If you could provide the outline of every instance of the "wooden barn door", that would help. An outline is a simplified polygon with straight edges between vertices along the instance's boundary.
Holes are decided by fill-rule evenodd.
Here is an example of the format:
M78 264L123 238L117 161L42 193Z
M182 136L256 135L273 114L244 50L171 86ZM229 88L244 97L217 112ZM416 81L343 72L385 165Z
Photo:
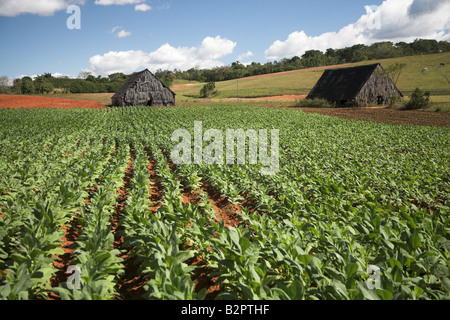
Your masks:
M153 98L152 94L149 94L149 99L147 103L147 106L153 106Z

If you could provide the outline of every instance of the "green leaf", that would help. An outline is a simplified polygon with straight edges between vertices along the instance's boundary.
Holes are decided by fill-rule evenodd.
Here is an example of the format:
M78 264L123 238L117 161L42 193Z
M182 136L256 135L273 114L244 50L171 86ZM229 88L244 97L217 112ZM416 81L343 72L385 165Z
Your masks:
M181 251L176 254L176 257L179 261L183 262L191 258L195 255L195 251L191 250L184 250L186 251Z
M416 286L415 288L414 286L415 295L416 293L416 298L419 298L424 292L425 291L421 288Z
M421 238L419 234L418 230L414 230L413 234L411 236L410 240L410 244L413 250L414 250L418 249L421 245L422 243Z
M239 241L239 244L243 253L244 252L251 246L251 243L249 239L245 237L241 237Z
M300 255L298 256L298 260L305 266L307 266L310 262L312 260L312 256L306 254L304 255Z
M390 264L391 268L398 267L396 268L402 269L402 265L398 260L391 258L386 261Z
M365 288L361 283L359 286L360 293L361 292L363 295L364 299L369 300L380 300L380 298L378 295L376 290L373 290Z
M393 295L390 291L383 289L376 289L376 292L379 297L383 300L391 300L393 299Z
M351 263L346 266L347 279L348 278L350 278L354 277L358 269L358 267L357 263Z
M395 248L394 244L388 240L384 239L381 239L381 243L385 246L389 248L390 250L394 250Z

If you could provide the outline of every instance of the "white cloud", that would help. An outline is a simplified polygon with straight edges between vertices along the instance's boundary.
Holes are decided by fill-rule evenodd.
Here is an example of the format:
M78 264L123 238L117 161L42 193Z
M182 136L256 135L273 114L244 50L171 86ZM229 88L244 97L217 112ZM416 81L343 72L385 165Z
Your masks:
M97 75L108 75L112 73L119 72L127 73L132 72L138 68L142 67L147 59L148 54L142 51L123 51L119 52L111 51L103 55L97 55L90 58L89 61L91 68L92 72Z
M111 51L105 54L91 57L89 61L90 67L92 72L97 75L108 75L116 72L131 73L139 69L146 68L154 72L159 69L168 70L185 70L196 67L203 68L211 68L225 65L217 59L219 59L232 53L236 45L233 41L218 36L214 38L208 37L203 40L200 46L196 47L174 47L167 43L156 50L148 53L140 50L122 51Z
M56 78L67 77L73 79L75 79L79 76L75 75L64 74L57 72L53 73L51 75Z
M19 0L0 0L0 16L4 16L13 17L22 14L35 14L43 16L52 16L55 12L67 9L68 6L73 4L78 5L83 5L85 2L85 0Z
M114 34L115 32L116 34L114 35L118 38L123 38L127 37L131 35L131 32L124 30L122 26L114 26L111 31L108 32ZM116 33L116 31L118 31L118 32ZM118 30L120 30L119 32Z
M146 0L95 0L95 4L98 5L105 5L103 6L112 5L121 5L134 4L138 4L143 2Z
M411 6L410 6L408 11L409 15L414 16L416 16L424 14L431 13L435 11L440 10L440 6L446 4L444 3L448 3L448 0L415 0Z
M435 39L439 41L450 39L449 31L450 27L450 0L386 0L379 7L365 6L366 13L357 21L344 27L337 32L324 33L318 36L309 36L303 31L296 31L290 34L285 41L276 40L265 52L266 59L275 60L287 57L300 56L309 50L319 50L324 51L329 48L339 49L357 44L364 44L369 45L376 42L383 41L401 42L399 41L411 42L418 38Z
M255 56L253 55L255 54L251 51L249 51L247 52L242 54L238 56L237 61L241 61L249 57Z
M135 11L141 11L145 12L148 11L152 9L152 7L144 3L140 4L135 6Z
M114 27L113 27L111 31L110 32L110 33L114 33L118 30L124 28L121 26L116 26Z
M116 35L117 38L123 38L127 37L131 35L131 32L129 32L125 30L123 30L119 31Z
M236 43L224 38L218 36L214 38L210 37L205 38L202 42L201 46L198 50L199 58L207 60L213 60L232 53L236 45Z

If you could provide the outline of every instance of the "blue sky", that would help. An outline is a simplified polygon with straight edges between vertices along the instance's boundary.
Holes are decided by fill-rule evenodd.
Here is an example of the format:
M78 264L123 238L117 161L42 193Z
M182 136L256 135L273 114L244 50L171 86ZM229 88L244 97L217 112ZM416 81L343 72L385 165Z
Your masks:
M147 68L154 72L158 69L188 69L193 67L206 68L230 64L238 60L244 63L272 61L303 54L306 50L315 49L324 51L328 48L340 48L359 43L369 44L379 41L413 41L416 37L449 41L450 17L450 0L346 0L338 1L326 0L304 1L280 0L231 0L225 1L207 0L0 0L0 74L13 78L25 75L31 76L46 73L61 75L76 76L83 70L104 76L114 72L129 73ZM66 12L67 5L76 4L80 10L80 29L69 30L66 22L73 14Z

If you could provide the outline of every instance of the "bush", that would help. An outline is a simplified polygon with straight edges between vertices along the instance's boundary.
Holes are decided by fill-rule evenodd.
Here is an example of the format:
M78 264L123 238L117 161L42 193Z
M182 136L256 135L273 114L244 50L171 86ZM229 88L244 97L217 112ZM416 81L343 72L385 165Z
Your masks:
M203 98L207 98L217 94L219 92L215 90L215 82L209 82L202 88L200 92L200 96Z
M393 108L394 106L395 108L400 100L399 96L397 95L391 95L389 101L389 107Z
M412 110L425 109L429 107L430 105L430 92L423 92L420 88L416 88L416 89L411 96L410 101L409 101L404 105L404 109L407 110Z
M298 107L302 107L321 108L333 108L335 107L334 104L325 99L322 99L317 98L313 99L307 99L297 100L296 105Z

